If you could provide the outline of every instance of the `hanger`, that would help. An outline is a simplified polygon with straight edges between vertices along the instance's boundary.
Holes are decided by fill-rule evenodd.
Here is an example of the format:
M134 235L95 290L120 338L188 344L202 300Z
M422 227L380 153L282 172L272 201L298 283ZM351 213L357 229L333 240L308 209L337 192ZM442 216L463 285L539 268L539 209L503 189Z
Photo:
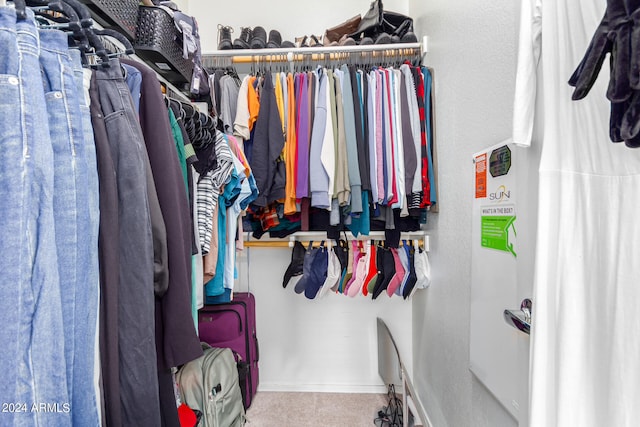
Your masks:
M45 19L45 22L40 25L40 28L53 28L65 31L66 30L71 31L75 34L79 34L82 28L80 24L80 18L74 9L69 5L61 1L41 2L32 1L28 3L33 5L31 8L35 15Z
M98 36L106 37L110 37L115 39L123 45L125 49L124 51L114 52L110 53L109 56L112 57L124 55L131 55L135 53L135 51L130 41L121 33L116 30L112 29L104 29L100 30L96 29L93 29L93 33Z
M18 20L26 20L27 16L26 9L26 4L25 0L14 0L14 4Z

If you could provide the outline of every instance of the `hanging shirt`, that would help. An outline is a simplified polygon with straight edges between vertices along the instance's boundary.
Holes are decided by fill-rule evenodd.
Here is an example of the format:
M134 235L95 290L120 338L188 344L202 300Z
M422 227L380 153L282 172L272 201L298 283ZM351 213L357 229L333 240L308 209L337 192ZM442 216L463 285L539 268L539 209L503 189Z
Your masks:
M367 139L369 147L369 152L370 178L372 199L375 204L378 200L378 184L377 179L378 167L378 163L376 147L376 118L375 114L376 90L376 79L370 74L366 74L366 78L368 86L368 91L369 95L367 99L367 124Z
M296 192L296 198L300 199L304 197L308 197L309 171L309 109L308 77L306 73L302 73L300 79L300 85L299 89L300 95L298 99L298 118L297 135L298 139L297 148L297 169Z
M397 195L397 200L393 203L392 207L401 209L401 216L408 216L408 212L405 201L405 174L404 151L404 145L402 137L401 124L401 114L399 96L400 87L399 83L400 71L390 68L389 73L391 80L392 114L392 130L394 147L395 181L396 185L395 192Z
M237 104L239 96L239 86L235 78L228 75L223 75L220 80L220 84L221 94L219 110L219 119L222 123L224 134L232 134L234 131L234 126L237 109Z
M406 94L408 102L408 107L411 133L415 151L416 165L415 171L412 182L411 193L419 193L422 191L421 156L420 120L417 99L417 91L415 85L414 77L410 67L408 64L403 64L400 68L405 79L406 87ZM419 209L419 202L415 207Z
M362 186L360 176L358 157L358 148L357 143L353 93L351 85L350 71L346 65L343 65L341 69L342 73L342 85L343 107L346 140L347 158L349 174L349 181L351 193L351 213L362 213Z
M236 138L229 136L228 141L231 150L234 156L234 165L237 159L242 166L236 165L236 169L240 177L240 181L241 185L239 199L240 209L244 210L257 198L259 193L255 181L254 177L249 164L242 150L239 142Z
M285 192L285 171L281 156L284 145L284 137L276 100L272 77L270 72L266 72L261 98L260 114L256 123L254 138L253 155L251 161L252 170L260 193L258 197L254 202L257 206L264 207L277 200L284 198Z
M334 145L334 158L335 164L333 176L329 179L333 184L332 191L332 199L336 198L337 190L337 172L338 150L338 132L337 113L335 81L333 70L327 68L326 72L327 76L327 89L329 94L328 105L328 109L331 116L332 134Z
M216 168L209 171L201 177L197 184L198 222L202 253L206 255L209 250L212 233L212 220L213 210L217 201L220 189L224 183L228 180L233 168L233 160L231 152L223 134L220 131L216 132L215 147L217 162Z
M242 81L238 93L237 105L234 123L233 134L244 141L250 139L250 132L249 123L250 119L249 104L249 99L248 95L250 76L246 76Z
M248 101L249 121L248 123L249 131L252 131L257 120L259 114L260 108L260 101L256 90L257 78L254 76L250 76L248 82L247 90L248 96Z
M285 136L288 128L288 119L287 115L288 109L288 92L287 77L286 73L282 72L283 73L278 73L280 80L280 84L282 89L283 101L283 129Z
M385 204L387 187L386 182L387 171L386 166L386 150L384 144L384 138L385 132L383 124L383 109L384 103L382 85L382 75L377 69L371 72L375 80L376 99L375 104L376 153L377 159L377 173L378 197L377 204Z
M310 157L312 160L309 165L311 206L326 209L330 209L329 187L330 183L328 170L325 166L325 162L330 167L329 163L334 163L328 154L333 152L333 141L327 141L327 120L329 115L327 113L327 100L328 96L327 83L327 78L322 69L317 69L318 83L318 95L315 107L314 121L311 138L310 151ZM321 158L324 152L325 158ZM325 141L327 147L325 150Z
M276 73L274 80L275 80L275 85L274 89L275 93L277 107L282 127L283 135L285 131L284 125L285 121L284 108L284 97L282 85L280 78L280 73Z
M383 143L385 167L385 196L384 205L391 205L394 195L393 188L395 183L394 174L393 143L391 131L391 111L390 113L391 104L388 77L384 69L379 70L382 79L381 83L382 95L382 107L383 139Z
M296 174L297 148L296 125L296 108L294 78L290 72L286 77L287 91L287 103L286 114L287 120L285 145L284 154L286 173L284 215L293 215L296 211Z
M418 108L420 118L421 134L421 177L422 187L421 191L422 199L420 205L421 208L427 207L430 202L430 189L428 177L427 143L426 126L426 116L424 104L425 95L425 85L424 78L420 69L418 68L414 68L412 69L416 83Z
M413 191L413 183L415 175L417 163L417 157L415 147L415 142L413 138L410 107L407 89L409 83L407 77L406 72L400 70L400 93L399 91L401 114L401 127L403 143L403 150L405 169L405 194L409 196ZM405 63L404 67L409 68Z
M433 124L434 126L432 111L432 76L430 70L424 66L422 70L425 80L425 112L427 136L427 163L429 187L430 205L437 203L437 196L435 176L433 165Z
M336 112L338 131L336 166L336 196L340 206L344 206L350 203L351 192L347 153L343 98L342 88L343 72L336 68L334 71L336 98Z
M350 79L354 109L356 144L361 186L362 191L369 191L371 187L369 180L368 153L368 149L365 140L365 136L364 125L365 121L363 109L362 89L359 74L354 65L348 66Z

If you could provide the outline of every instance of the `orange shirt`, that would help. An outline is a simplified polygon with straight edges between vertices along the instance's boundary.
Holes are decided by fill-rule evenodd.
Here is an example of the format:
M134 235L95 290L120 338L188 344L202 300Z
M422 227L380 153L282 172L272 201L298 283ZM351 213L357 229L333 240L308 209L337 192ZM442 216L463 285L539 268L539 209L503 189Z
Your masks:
M284 213L288 215L296 213L296 177L295 168L297 145L295 111L296 113L295 102L295 92L293 75L290 72L287 76L288 109L286 110L288 127L285 137L285 169L286 173Z
M257 77L250 77L248 84L248 96L249 118L249 131L253 130L253 128L258 117L260 107L258 94L256 90L254 85Z

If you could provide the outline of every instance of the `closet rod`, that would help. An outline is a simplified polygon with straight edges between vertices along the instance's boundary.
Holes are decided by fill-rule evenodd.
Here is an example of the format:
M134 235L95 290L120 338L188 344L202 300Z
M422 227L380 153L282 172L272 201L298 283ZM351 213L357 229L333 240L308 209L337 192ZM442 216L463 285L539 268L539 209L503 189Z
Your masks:
M296 241L315 241L328 240L326 231L311 231L305 232L299 231L288 236L288 240L281 238L272 238L268 236L264 236L258 240L252 240L250 231L243 234L244 240L244 245L248 247L266 247L270 248L279 247L293 247ZM421 240L426 251L429 252L429 235L424 231L401 232L401 240ZM371 231L369 235L360 235L356 237L350 232L346 231L346 240L385 240L385 231ZM344 237L343 232L339 236Z
M289 246L293 247L295 241L327 240L327 233L323 231L309 231L307 232L297 232L289 236ZM429 237L425 231L416 231L412 232L401 232L401 240L423 240L425 250L429 252ZM371 231L368 235L359 234L356 238L351 232L346 232L347 240L385 240L385 231Z
M332 46L289 48L277 48L230 50L221 50L208 53L202 55L202 63L205 68L215 66L214 60L221 58L231 58L232 63L251 63L256 61L265 62L298 62L311 59L312 60L341 59L351 54L364 53L380 54L382 56L422 56L426 50L423 43L412 43L358 46ZM330 54L327 59L326 54Z

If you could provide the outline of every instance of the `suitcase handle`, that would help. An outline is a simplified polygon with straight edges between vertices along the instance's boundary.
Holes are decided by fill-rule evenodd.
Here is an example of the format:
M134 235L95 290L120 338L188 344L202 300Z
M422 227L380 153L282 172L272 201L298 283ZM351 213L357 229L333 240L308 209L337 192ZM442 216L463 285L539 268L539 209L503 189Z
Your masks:
M256 347L256 362L258 362L260 358L259 344L258 341L257 336L254 330L254 334L253 335Z

